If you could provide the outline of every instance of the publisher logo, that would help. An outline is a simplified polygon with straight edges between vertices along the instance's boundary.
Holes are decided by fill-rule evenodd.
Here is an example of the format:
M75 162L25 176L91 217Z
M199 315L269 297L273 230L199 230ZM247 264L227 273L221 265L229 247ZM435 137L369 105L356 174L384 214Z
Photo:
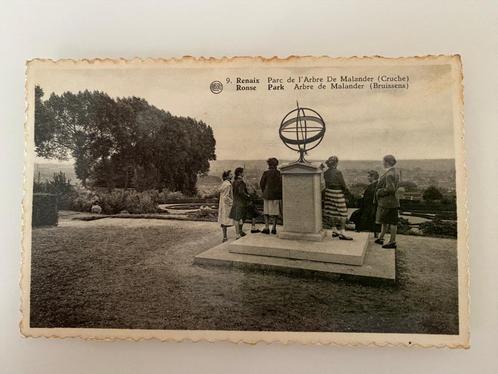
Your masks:
M223 89L223 84L219 81L212 81L210 85L210 89L212 93L217 94L221 93Z

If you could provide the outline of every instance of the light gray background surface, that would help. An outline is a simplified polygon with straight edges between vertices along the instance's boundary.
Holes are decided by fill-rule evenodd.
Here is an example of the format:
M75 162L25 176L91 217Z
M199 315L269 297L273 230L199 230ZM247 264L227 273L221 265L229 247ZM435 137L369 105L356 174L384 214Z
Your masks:
M0 195L2 199L1 219L0 302L0 373L101 373L178 372L253 373L257 372L418 373L498 373L498 367L498 271L498 164L497 160L498 124L498 7L496 1L295 1L158 1L91 0L81 1L1 1L0 6L0 132L2 172ZM471 306L471 332L472 348L468 351L440 349L363 348L291 346L261 344L253 346L222 343L98 342L71 340L24 339L18 332L20 293L18 288L20 260L24 101L24 60L37 57L166 57L187 55L204 56L244 55L285 56L290 54L343 56L362 55L400 56L461 53L464 67L466 140L470 186Z

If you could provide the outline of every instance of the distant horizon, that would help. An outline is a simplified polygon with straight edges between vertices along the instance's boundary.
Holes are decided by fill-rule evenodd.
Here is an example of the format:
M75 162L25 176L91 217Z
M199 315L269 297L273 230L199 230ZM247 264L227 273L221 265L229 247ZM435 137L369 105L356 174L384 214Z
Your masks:
M453 160L456 158L452 157L450 158L397 158L397 161L413 161L434 160ZM262 158L254 159L247 158L243 159L220 159L212 160L209 162L216 161L238 161L242 160L249 161L264 161L268 158ZM382 160L382 158L378 159L343 159L339 158L339 161L378 161ZM315 161L324 161L321 159L312 159L312 158L308 160L312 162ZM284 158L280 158L280 160L284 160L288 161L288 159Z
M74 162L62 160L61 161L52 159L41 159L36 156L34 163L37 164L44 164L42 163L51 164L59 164L74 165ZM453 157L449 158L397 158L397 162L406 161L411 161L448 160L453 160L456 158ZM227 161L266 161L267 158L259 158L255 159L249 158L242 158L238 159L221 159L211 160L208 162ZM339 159L340 162L345 161L377 161L381 162L382 158L377 159ZM317 161L325 161L325 159L309 159L310 162ZM291 160L284 158L280 158L280 160L291 161Z

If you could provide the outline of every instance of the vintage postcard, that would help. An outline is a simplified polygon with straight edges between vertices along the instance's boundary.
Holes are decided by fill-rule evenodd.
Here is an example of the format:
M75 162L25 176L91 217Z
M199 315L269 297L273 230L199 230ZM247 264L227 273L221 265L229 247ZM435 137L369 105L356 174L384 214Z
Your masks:
M90 339L156 339L173 341L294 342L306 344L431 346L469 348L469 290L462 70L460 56L330 58L293 56L285 59L255 57L110 60L32 60L27 63L26 97L27 101L25 187L22 254L22 335L33 337L78 337Z

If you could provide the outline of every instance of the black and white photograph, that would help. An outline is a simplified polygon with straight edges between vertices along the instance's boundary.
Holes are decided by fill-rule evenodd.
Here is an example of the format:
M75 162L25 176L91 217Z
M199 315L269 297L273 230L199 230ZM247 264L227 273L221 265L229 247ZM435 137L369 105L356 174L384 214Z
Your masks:
M463 151L463 88L460 55L401 58L247 57L215 59L193 58L133 60L31 60L27 66L26 98L27 102L25 185L23 220L22 313L21 332L28 337L75 337L105 339L217 340L315 343L438 346L465 348L469 346L469 325L466 175Z

